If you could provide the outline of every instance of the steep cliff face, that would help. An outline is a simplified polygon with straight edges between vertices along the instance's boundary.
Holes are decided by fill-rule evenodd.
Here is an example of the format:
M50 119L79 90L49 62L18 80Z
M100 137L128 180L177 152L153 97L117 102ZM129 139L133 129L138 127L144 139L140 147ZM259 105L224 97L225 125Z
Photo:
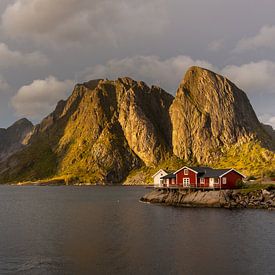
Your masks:
M222 151L237 143L246 143L252 140L258 140L264 146L271 146L270 138L267 134L258 120L252 107L245 93L230 81L224 77L202 68L196 67L191 67L186 73L184 78L178 90L174 101L170 108L172 127L173 152L177 156L184 159L194 159L201 163L207 163L221 155Z
M23 124L21 130L10 136L17 136L15 143L20 145L20 151L12 151L12 155L4 153L9 159L0 159L0 182L5 182L51 178L61 176L70 181L115 183L121 182L130 174L126 181L131 182L130 176L143 169L145 174L151 174L151 168L164 167L176 169L186 163L213 165L219 167L235 167L247 175L261 173L263 169L275 170L274 140L272 138L273 132L265 130L263 126L258 120L245 93L224 77L202 68L192 67L187 72L178 90L175 98L157 86L148 87L144 82L136 81L126 77L114 81L99 79L76 85L70 97L58 103L56 109L32 130L32 125ZM7 140L8 133L15 131L0 129L0 141ZM1 142L0 153L8 148L7 143ZM28 145L22 148L22 143ZM31 129L32 134L28 135Z
M33 129L33 125L31 122L24 118L17 121L11 126L6 129L0 129L0 161L2 161L6 159L11 155L19 150L23 148L23 146L27 144Z
M121 182L133 168L141 167L142 165L153 166L171 154L171 124L168 110L172 103L173 97L158 87L148 87L144 82L137 82L129 78L122 78L115 81L103 80L96 80L77 85L68 100L59 102L55 111L43 120L35 129L28 146L25 151L7 163L0 165L0 170L4 171L4 179L12 180L14 176L20 174L21 167L28 167L29 173L25 174L21 179L36 178L55 175L75 175L85 181L100 182ZM32 153L32 160L28 157ZM33 155L36 147L37 153ZM42 155L46 155L45 161ZM51 163L47 166L49 159ZM42 176L40 170L44 171ZM40 153L43 148L43 154Z
M262 124L262 126L269 135L273 141L274 145L275 143L275 131L272 126L264 124Z

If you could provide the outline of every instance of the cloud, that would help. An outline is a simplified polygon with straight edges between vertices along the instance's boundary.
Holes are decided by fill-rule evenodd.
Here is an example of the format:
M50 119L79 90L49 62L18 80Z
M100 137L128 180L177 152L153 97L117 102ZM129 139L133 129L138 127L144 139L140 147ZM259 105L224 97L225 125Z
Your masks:
M272 129L275 129L275 114L267 113L263 113L265 114L260 114L259 116L259 120L263 122L265 124L270 125L274 128Z
M69 80L61 81L52 76L50 76L43 80L34 80L31 84L21 87L11 101L12 105L16 111L17 115L21 116L25 116L31 119L37 120L49 114L54 108L59 100L67 97L69 92L71 92L73 83Z
M0 75L0 94L2 99L4 95L9 95L11 93L12 89L8 82L6 81L2 75Z
M229 65L222 69L221 73L229 78L233 82L237 84L243 90L248 93L260 94L265 93L275 93L275 77L274 79L275 71L275 62L270 61L266 60L262 60L262 61L245 64L239 66L233 65Z
M166 23L166 17L165 0L158 0L146 1L134 0L130 1L124 0L116 0L115 3L110 0L57 0L17 0L8 6L2 15L2 26L5 32L12 37L16 36L35 39L37 42L44 38L48 42L58 43L59 42L78 43L89 40L95 43L102 43L107 42L115 44L121 42L122 37L126 38L127 35L134 37L148 33L155 35L162 32Z
M47 58L42 54L38 52L28 53L25 54L18 51L12 51L6 44L2 43L0 43L0 60L1 60L0 64L0 68L14 67L21 66L26 66L30 67L37 66L43 66L47 64L48 62Z
M273 25L271 26L264 26L260 29L259 33L254 36L246 38L241 39L237 44L234 50L234 52L239 53L241 53L248 50L254 50L260 48L269 48L274 49L275 47L275 26Z
M194 60L188 56L181 55L166 59L162 59L157 56L137 56L120 59L115 59L109 60L105 65L98 65L86 69L82 74L86 80L101 78L109 78L114 79L123 76L128 76L138 80L142 80L150 84L158 85L171 92L175 92L181 79L182 79L185 72L189 67L195 65L210 69L215 70L214 66L208 62L203 60Z
M211 51L216 52L221 50L222 48L223 50L224 45L224 41L225 43L224 39L219 39L211 41L208 45L208 49Z

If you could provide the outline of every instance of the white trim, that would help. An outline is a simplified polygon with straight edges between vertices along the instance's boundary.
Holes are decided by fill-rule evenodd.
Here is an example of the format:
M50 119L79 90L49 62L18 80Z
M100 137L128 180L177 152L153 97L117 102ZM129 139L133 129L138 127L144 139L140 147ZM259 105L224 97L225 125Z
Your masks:
M209 186L210 188L214 188L215 182L215 178L211 177L210 179L209 177Z
M223 174L219 176L220 178L232 171L234 171L243 177L245 178L247 177L236 170L232 168L232 169L229 170Z
M223 185L227 184L227 179L228 178L225 177L221 178L222 184L225 184ZM225 183L224 181L225 179Z
M203 184L204 186L205 182L205 178L200 178L200 184Z
M183 187L190 187L190 178L183 178Z
M182 170L186 168L192 171L197 174L199 173L197 172L196 171L192 169L187 166L185 166L181 168L173 173L174 174L176 174Z
M158 174L160 173L158 172L162 172L161 171L167 174L165 175L169 175L168 174L165 170L161 169L157 171L152 177L153 178Z

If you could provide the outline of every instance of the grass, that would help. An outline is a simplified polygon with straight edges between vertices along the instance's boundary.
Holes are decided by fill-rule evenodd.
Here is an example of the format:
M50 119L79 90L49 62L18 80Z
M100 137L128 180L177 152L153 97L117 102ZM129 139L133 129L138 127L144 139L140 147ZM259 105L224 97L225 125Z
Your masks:
M258 182L255 182L251 183L246 183L244 187L241 189L239 190L243 193L247 193L259 190L266 189L275 189L275 182L262 182L264 183Z

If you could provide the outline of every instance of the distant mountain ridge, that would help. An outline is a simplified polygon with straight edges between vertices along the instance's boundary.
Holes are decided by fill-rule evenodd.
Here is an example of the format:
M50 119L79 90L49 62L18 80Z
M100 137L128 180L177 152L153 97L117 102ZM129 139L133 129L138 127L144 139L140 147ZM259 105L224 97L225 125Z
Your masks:
M11 155L23 148L23 146L27 144L28 142L29 137L31 136L32 132L34 126L33 125L30 121L25 118L24 118L17 121L12 125L6 129L2 128L0 128L0 161L2 161L6 159Z
M114 183L123 182L128 175L143 168L153 169L170 161L171 165L177 165L181 162L222 166L232 164L227 161L236 159L243 164L241 170L248 172L253 170L242 161L253 148L256 153L252 156L251 163L260 157L260 166L255 162L260 167L264 167L265 161L272 164L267 169L272 168L274 163L274 142L269 131L259 122L251 105L245 93L227 79L206 69L192 66L186 73L180 85L175 97L156 86L149 87L143 81L136 81L127 77L114 80L107 80L99 79L76 85L71 95L66 101L62 100L57 105L56 109L32 130L32 134L24 148L9 156L6 160L0 161L0 182L9 182L40 179L56 177L63 177L69 182Z

